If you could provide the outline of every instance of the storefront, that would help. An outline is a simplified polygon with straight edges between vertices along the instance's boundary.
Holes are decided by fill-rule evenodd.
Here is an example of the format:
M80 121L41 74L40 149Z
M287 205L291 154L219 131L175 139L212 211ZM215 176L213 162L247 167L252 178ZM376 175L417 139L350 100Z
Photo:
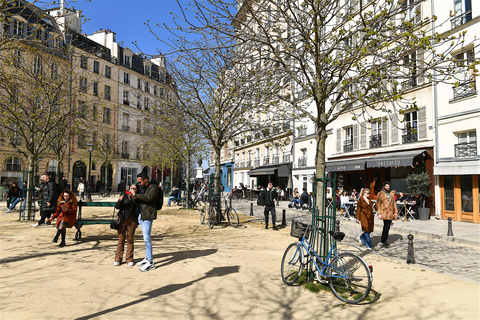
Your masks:
M290 175L291 175L291 163L287 164L266 166L264 166L250 170L248 173L250 177L256 177L256 186L266 187L269 181L272 181L275 187L279 186L283 191L287 188ZM255 187L255 184L252 184L252 187Z

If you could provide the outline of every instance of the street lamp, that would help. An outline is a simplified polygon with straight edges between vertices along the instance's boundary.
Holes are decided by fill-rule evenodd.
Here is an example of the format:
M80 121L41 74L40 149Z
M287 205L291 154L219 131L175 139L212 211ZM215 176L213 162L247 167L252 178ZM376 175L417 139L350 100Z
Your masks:
M88 143L89 159L89 170L88 174L87 193L87 201L90 202L92 201L91 194L91 160L93 148L93 143Z

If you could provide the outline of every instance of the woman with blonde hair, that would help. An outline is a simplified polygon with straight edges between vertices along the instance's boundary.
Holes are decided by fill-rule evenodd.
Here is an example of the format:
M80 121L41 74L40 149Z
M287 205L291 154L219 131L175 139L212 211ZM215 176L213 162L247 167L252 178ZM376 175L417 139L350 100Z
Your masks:
M365 188L361 190L357 206L356 222L361 224L362 229L363 233L359 236L359 240L360 244L365 244L368 250L372 250L372 245L371 241L370 234L374 229L374 215L372 206L369 199L370 193L370 189Z
M52 242L57 243L60 235L61 235L62 239L58 247L63 247L66 245L65 240L66 232L66 228L71 228L75 225L77 210L77 198L71 190L65 190L59 197L57 201L57 210L48 221L49 222L58 217L56 224L57 232Z

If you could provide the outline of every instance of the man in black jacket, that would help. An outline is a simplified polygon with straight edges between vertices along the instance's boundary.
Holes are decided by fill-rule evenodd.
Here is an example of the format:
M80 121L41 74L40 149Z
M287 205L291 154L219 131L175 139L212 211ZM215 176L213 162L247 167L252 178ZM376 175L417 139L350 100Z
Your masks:
M45 224L45 219L50 218L52 214L56 211L57 203L56 199L54 199L54 183L49 179L51 178L50 173L46 172L40 177L43 182L40 187L41 196L42 202L40 208L40 214L41 218L38 222L38 224L31 224L35 227ZM50 224L52 223L47 223Z
M277 194L273 186L273 182L269 182L268 187L261 192L259 196L261 204L264 205L265 227L265 229L269 229L268 228L269 213L271 212L272 218L273 229L278 230L276 226L276 219L275 202L277 198Z

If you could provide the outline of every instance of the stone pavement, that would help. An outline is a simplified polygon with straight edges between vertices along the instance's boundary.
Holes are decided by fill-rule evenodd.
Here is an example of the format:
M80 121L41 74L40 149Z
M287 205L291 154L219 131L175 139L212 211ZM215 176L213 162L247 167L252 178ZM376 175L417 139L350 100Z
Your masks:
M445 273L459 277L464 280L478 284L480 283L480 225L471 223L452 221L453 236L447 236L448 226L448 220L437 220L433 217L429 221L411 220L407 222L401 221L394 221L390 230L389 237L390 248L384 248L379 245L383 225L383 221L376 219L374 231L371 235L374 252L364 252L368 254L376 254L398 260L405 263L407 255L408 243L407 235L412 234L413 236L415 259L418 266L440 273ZM337 215L340 222L340 230L346 234L343 244L353 247L357 250L366 250L359 245L357 238L361 233L361 228L354 219L349 220ZM297 219L306 223L311 223L311 214L305 210L295 210L288 208L288 201L282 201L277 208L277 225L282 223L282 211L285 210L287 224L286 228L290 228L292 219ZM251 221L264 222L263 207L257 206L256 201L238 200L233 200L232 205L238 213L249 215L252 207L254 216Z

